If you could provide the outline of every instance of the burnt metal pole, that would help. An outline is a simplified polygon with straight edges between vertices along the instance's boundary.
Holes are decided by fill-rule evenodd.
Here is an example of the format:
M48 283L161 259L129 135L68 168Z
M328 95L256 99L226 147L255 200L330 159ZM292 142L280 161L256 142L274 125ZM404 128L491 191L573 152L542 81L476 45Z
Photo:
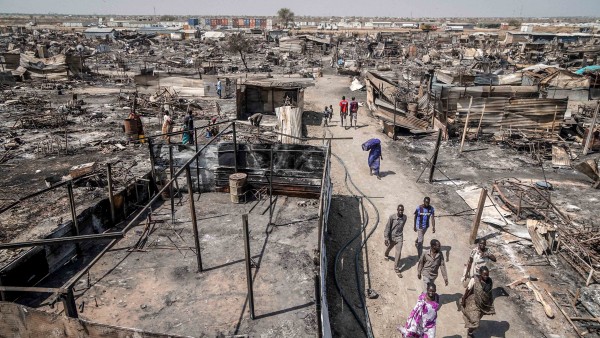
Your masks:
M200 244L199 237L194 199L193 196L193 186L192 182L190 166L189 165L185 167L188 188L190 212L193 229L195 245L197 260L198 272L202 272L202 264Z
M75 204L73 190L73 182L69 181L68 185L67 183L67 188L69 200L69 204L71 213L72 221L72 226L76 236L79 236L79 229L78 224ZM80 247L78 243L76 243L76 251L78 256L82 256L82 252Z
M397 99L395 99L394 102L394 109L393 124L393 128L392 137L395 142L396 139L396 119L397 109L396 111L397 103Z
M270 160L269 181L269 198L270 202L269 209L269 225L273 224L272 223L273 209L273 203L272 199L273 195L273 172L274 168L273 161L273 150L271 147L270 152Z
M151 171L152 177L156 183L155 163L155 159L153 149L153 145L152 138L148 138L148 144L150 157L151 167Z
M429 183L432 183L438 156L440 146L442 137L442 129L438 129L438 133L437 140L434 152L433 158L431 162L431 166L429 176Z
M61 295L61 298L63 305L65 313L68 317L74 318L78 318L77 307L75 301L74 293L72 288L68 288L65 293Z
M173 160L173 147L169 146L169 162L170 178L169 191L171 207L171 214L172 222L176 221L175 220L175 212L174 201L173 180L174 175Z
M233 134L233 138L234 156L234 163L235 173L239 172L238 171L238 157L237 140L237 136L235 120L232 125Z
M114 201L112 179L112 175L111 164L107 162L107 171L108 191L108 195L110 206L110 212L112 225L114 225L116 220Z
M242 217L242 221L244 236L245 259L246 269L247 284L248 290L248 295L250 314L250 319L255 319L254 306L253 288L253 284L251 266L251 258L249 238L248 219L248 215L244 214Z
M320 338L322 337L322 328L321 313L320 280L319 274L315 274L314 279L315 298L317 323L318 327L317 337Z
M200 192L200 179L199 160L199 156L196 156L196 170L197 186L197 190L199 194ZM199 149L198 146L198 131L196 127L194 130L194 141L196 154L198 154Z

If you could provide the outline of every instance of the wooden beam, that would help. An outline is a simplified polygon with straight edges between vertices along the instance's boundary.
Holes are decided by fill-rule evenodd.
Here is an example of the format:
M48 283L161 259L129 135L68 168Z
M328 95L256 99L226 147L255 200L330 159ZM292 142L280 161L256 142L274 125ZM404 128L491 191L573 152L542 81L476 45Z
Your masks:
M468 126L472 104L473 99L471 96L469 103L465 124L462 136L462 138L459 153L462 153L464 142L466 137L467 129L468 131Z
M480 223L487 195L487 189L483 188L482 187L479 200L475 219L474 220L469 242L471 243L469 244L474 244L477 237L478 230Z
M587 155L590 149L590 144L592 140L593 136L594 127L598 116L598 113L600 109L600 101L598 101L596 109L589 130L584 147L583 151L583 155Z
M548 290L545 290L546 292L550 297L556 306L563 315L569 322L579 337L583 337L583 333L580 332L578 328L573 322L571 318L569 317L558 303L556 300Z

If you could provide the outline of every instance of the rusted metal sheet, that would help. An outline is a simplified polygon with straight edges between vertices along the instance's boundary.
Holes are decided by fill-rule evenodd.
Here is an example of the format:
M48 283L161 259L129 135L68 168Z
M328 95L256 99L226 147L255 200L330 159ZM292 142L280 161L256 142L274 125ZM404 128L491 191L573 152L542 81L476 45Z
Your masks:
M558 132L560 124L562 121L567 108L568 100L546 99L519 99L497 98L479 98L473 100L471 107L469 120L472 127L476 127L481 119L481 127L484 132L494 132L501 129L542 130L553 131ZM469 98L458 99L457 110L456 123L460 125L464 125L469 107Z
M397 112L394 121L394 111L384 107L380 106L373 113L375 116L391 124L395 122L396 125L402 127L412 130L426 130L430 124L428 122L417 118L413 116L406 115L399 112Z

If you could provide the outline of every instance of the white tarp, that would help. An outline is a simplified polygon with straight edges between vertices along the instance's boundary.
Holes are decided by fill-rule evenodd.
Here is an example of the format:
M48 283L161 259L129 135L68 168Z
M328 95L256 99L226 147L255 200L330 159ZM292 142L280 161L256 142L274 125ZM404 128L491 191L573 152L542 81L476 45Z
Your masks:
M361 89L365 86L355 77L350 86L350 90L352 91L356 91Z

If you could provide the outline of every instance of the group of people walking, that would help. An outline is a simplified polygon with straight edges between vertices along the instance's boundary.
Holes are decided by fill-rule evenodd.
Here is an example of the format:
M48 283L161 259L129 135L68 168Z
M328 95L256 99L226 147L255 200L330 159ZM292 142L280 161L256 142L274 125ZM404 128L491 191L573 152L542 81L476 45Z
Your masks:
M414 212L413 230L418 234L415 243L418 255L417 277L422 283L422 292L418 298L417 303L410 313L406 323L398 328L404 337L435 338L437 313L441 306L440 299L435 282L440 272L447 287L449 282L444 257L439 239L430 239L430 249L423 252L423 243L425 236L430 227L432 233L436 233L435 224L435 209L431 204L430 197L425 197L422 204L417 207ZM472 250L465 267L461 281L466 290L460 300L461 309L467 330L467 337L473 337L473 333L479 326L481 318L485 315L491 315L495 314L492 295L493 283L489 275L488 262L495 262L496 258L487 247L486 239L480 239L477 246ZM384 255L385 260L394 260L394 269L397 275L402 278L401 267L402 250L404 238L404 228L408 218L404 211L404 206L399 204L395 213L389 216L384 232L384 243L386 247ZM393 259L388 255L395 247L395 254Z
M345 96L342 96L342 100L339 102L340 114L340 126L346 129L350 128L354 125L355 129L358 129L357 121L359 106L358 102L356 101L355 97L351 97L351 101L347 101ZM331 119L333 115L333 108L331 104L329 107L325 106L322 114L323 114L322 126L329 126Z

